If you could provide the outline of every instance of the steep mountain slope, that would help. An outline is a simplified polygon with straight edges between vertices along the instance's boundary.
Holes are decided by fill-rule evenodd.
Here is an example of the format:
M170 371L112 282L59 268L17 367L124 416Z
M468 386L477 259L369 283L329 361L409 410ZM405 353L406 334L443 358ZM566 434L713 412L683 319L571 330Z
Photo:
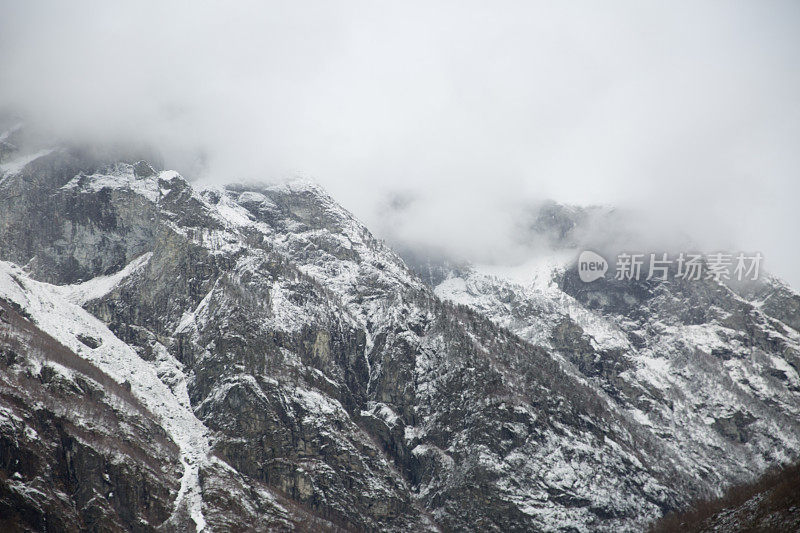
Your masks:
M722 498L697 502L686 512L671 514L659 521L649 530L653 533L668 533L676 530L701 533L724 533L732 531L768 532L795 531L800 530L800 465L796 464L789 467L769 472L753 482L730 488Z
M731 482L749 480L770 465L794 461L800 449L800 335L795 328L800 297L779 281L766 275L759 282L733 288L710 280L682 281L670 276L667 281L619 281L610 276L587 284L579 279L573 262L579 251L567 230L565 246L548 262L537 262L515 268L463 266L442 276L434 291L444 299L466 305L536 345L546 347L568 371L587 380L596 391L651 431L667 449L684 460L684 476L695 476L714 494Z
M179 491L182 470L178 448L160 426L160 420L140 402L130 389L35 326L15 300L0 299L0 426L0 517L2 530L73 531L81 529L142 530L165 522L172 514L172 503ZM4 289L14 288L8 284L25 283L4 263L0 277ZM87 336L81 338L92 345L97 339ZM90 350L76 338L81 351Z
M174 361L162 360L155 366L146 363L93 316L64 298L64 288L31 280L17 266L0 262L0 327L3 361L4 438L9 439L2 468L7 480L2 516L13 529L49 530L191 530L209 525L240 524L256 521L265 529L292 529L337 530L337 526L316 516L259 483L243 482L242 477L208 451L209 430L191 413L184 383L175 384L164 379L164 374L175 375Z
M715 489L709 479L726 480L739 473L733 466L698 475L698 458L654 430L654 425L587 372L577 371L576 358L600 353L580 335L545 315L535 329L563 339L562 345L550 345L492 314L441 301L397 256L318 187L302 181L271 187L236 186L196 190L174 172L157 172L145 162L104 161L75 150L58 150L4 163L0 187L0 258L24 267L5 264L1 298L29 314L34 325L120 383L129 382L132 396L154 415L173 447L158 456L179 466L171 486L165 477L161 506L175 509L167 519L214 530L227 527L395 530L637 530L659 514ZM797 452L797 430L790 418L798 403L789 389L759 398L757 437L741 446L740 458L762 457L748 472ZM621 394L649 399L659 414L672 400L654 385L639 385L636 376L618 373ZM761 433L787 423L769 451ZM610 322L576 303L586 316L583 327ZM90 350L79 337L103 341ZM796 342L788 331L780 342Z

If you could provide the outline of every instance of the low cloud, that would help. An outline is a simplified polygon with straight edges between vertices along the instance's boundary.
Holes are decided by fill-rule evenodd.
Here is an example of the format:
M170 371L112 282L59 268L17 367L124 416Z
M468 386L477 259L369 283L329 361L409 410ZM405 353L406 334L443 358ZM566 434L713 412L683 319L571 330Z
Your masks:
M0 108L20 113L28 122L70 139L151 145L158 148L165 163L200 181L273 180L299 174L316 179L379 234L403 243L431 245L480 261L517 261L520 253L514 209L547 198L569 203L612 205L645 213L641 232L652 236L687 234L704 247L763 251L767 266L800 288L800 254L796 247L800 120L800 7L794 2L706 2L691 6L633 2L555 4L520 2L369 3L365 2L237 3L4 2L0 12Z

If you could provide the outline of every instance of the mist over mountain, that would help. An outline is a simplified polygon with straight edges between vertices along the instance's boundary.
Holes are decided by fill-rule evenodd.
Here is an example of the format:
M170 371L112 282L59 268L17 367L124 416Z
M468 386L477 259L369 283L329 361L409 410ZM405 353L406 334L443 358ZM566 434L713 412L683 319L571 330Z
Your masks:
M799 8L794 2L738 3L708 1L687 7L632 2L552 4L515 2L305 3L49 2L0 4L0 531L203 531L462 531L633 532L686 526L698 530L791 529L800 519L793 492L800 455L800 255L796 242L800 121Z
M25 127L5 133L0 182L0 379L1 405L0 520L11 530L87 529L128 530L456 530L639 531L661 516L755 477L771 467L796 462L800 451L800 295L772 275L740 287L708 279L656 281L604 279L588 284L578 280L571 253L584 239L584 224L617 219L615 210L538 204L521 226L543 246L522 268L493 267L407 248L405 261L316 184L305 179L270 185L194 186L175 172L102 149L62 145L27 153L16 149Z
M404 240L449 247L473 260L516 258L508 203L551 200L570 205L603 205L646 213L653 232L668 237L677 231L689 234L705 249L760 250L773 271L798 286L799 254L791 244L800 221L792 201L800 192L796 176L800 80L798 76L798 5L787 0L761 4L706 2L691 9L617 1L602 9L588 1L562 7L538 2L509 2L501 9L473 2L407 2L397 6L375 6L363 2L290 4L241 2L223 8L209 4L188 6L178 2L108 3L8 2L0 6L0 108L23 114L28 122L70 140L151 147L165 164L193 181L222 184L235 180L275 181L298 175L317 180L380 236L395 232ZM416 198L408 214L391 227L384 226L384 204L397 194Z

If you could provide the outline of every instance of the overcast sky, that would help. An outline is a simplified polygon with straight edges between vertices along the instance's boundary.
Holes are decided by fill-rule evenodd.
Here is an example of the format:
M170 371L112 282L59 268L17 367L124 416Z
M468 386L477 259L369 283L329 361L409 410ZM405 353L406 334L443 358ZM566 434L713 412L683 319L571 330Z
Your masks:
M548 197L564 202L638 206L666 226L681 225L709 249L728 247L764 252L767 266L800 288L800 214L800 1L606 2L350 2L214 3L38 2L0 1L0 106L21 111L28 120L74 138L147 142L159 147L167 163L194 179L219 182L253 178L268 180L300 174L317 180L380 235L449 248L480 260L508 244L510 225L505 210L511 203ZM386 217L390 197L407 202L405 217Z

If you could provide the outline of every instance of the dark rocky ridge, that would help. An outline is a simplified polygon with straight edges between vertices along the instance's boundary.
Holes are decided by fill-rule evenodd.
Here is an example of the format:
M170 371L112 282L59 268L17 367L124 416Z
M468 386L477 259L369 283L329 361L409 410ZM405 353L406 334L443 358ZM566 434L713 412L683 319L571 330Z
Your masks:
M41 531L114 530L149 531L166 522L172 515L171 502L177 494L181 472L177 449L153 416L123 386L40 330L4 301L0 299L0 408L2 412L0 440L0 526L4 531L21 530Z
M209 454L197 468L203 518L211 530L252 524L253 529L452 530L637 530L654 517L712 489L694 470L695 463L629 414L610 388L628 397L637 384L619 377L629 363L623 353L604 352L598 368L595 348L569 316L555 321L557 346L538 346L476 310L442 301L398 257L320 189L310 184L196 190L173 172L157 172L144 163L103 161L70 151L56 151L38 158L0 180L0 259L23 265L31 278L59 285L89 282L65 288L65 294L108 326L179 398L184 392L193 412L209 431ZM191 525L188 508L178 504L170 519ZM174 492L162 491L158 504L168 510L177 502ZM780 421L780 409L758 413ZM98 290L103 275L119 276ZM732 433L740 417L723 426ZM594 373L604 376L604 386L598 388Z
M646 426L666 448L686 462L677 466L683 476L694 477L712 494L719 494L726 485L750 481L768 466L795 461L798 453L800 383L798 379L800 343L796 322L800 295L766 273L757 282L720 284L707 280L684 282L671 277L669 281L614 281L612 271L606 278L590 283L579 281L573 260L581 250L600 248L578 236L590 234L579 227L586 219L580 210L574 220L556 224L566 229L557 247L571 252L567 259L513 269L469 264L440 274L436 294L447 300L466 305L530 342L545 347L569 372L581 377L611 404ZM600 227L598 234L612 233Z

